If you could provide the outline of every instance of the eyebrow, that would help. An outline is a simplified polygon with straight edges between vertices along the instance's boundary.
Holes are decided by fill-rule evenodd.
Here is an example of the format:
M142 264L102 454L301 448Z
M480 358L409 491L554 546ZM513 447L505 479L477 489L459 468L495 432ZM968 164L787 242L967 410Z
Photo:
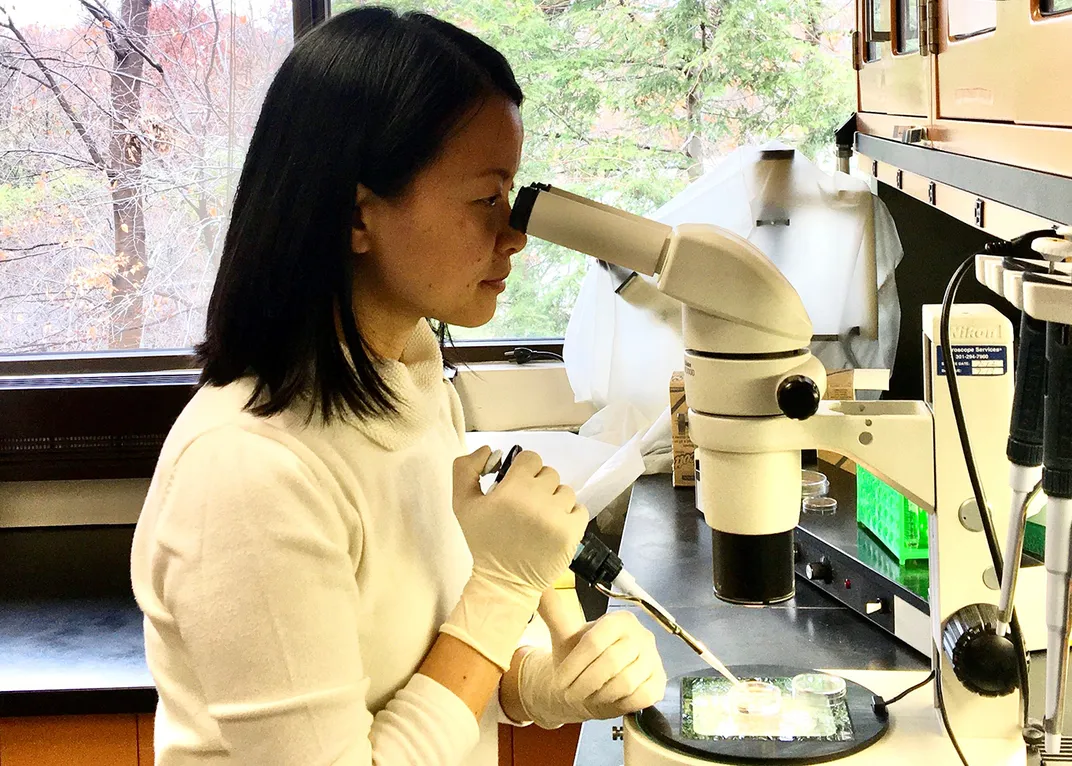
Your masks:
M514 174L509 170L502 168L490 168L476 175L477 178L482 178L491 175L498 176L504 181L512 178Z

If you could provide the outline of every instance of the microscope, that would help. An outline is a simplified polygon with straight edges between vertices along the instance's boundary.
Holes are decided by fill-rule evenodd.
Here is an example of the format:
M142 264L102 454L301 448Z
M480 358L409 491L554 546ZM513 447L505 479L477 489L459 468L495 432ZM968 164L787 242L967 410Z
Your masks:
M696 444L696 503L712 532L714 593L720 600L757 607L790 599L794 593L793 536L801 508L801 450L826 449L851 458L930 513L931 626L936 699L945 727L954 730L971 764L1026 764L1021 690L1027 687L1024 654L1001 632L1011 617L996 605L994 574L985 545L962 521L961 503L971 492L963 478L937 468L933 407L921 401L823 401L825 368L810 352L812 324L797 291L758 247L724 228L698 224L665 225L540 183L519 189L510 224L522 232L598 258L627 279L632 273L655 277L658 291L682 303L685 380L691 440ZM809 761L792 744L758 737L752 750L726 749L686 736L685 689L672 682L662 706L625 718L625 766L754 762ZM936 714L897 717L891 730L864 705L853 706L852 696L868 695L866 671L850 684L849 708L862 724L840 748L828 740L812 750L816 761L902 763L914 757L943 760L950 752ZM937 349L930 349L931 362L938 363ZM997 522L1007 504L998 503ZM1068 531L1059 541L1068 549Z

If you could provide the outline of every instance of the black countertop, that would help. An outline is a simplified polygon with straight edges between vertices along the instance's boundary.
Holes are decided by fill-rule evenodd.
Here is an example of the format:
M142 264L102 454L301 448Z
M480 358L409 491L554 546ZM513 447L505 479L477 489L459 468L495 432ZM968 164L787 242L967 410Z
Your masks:
M110 527L74 527L43 529L7 529L0 531L0 716L79 714L150 713L156 708L156 692L144 658L142 616L130 590L128 565L132 526Z
M691 632L704 642L727 665L774 662L805 668L831 668L885 670L928 670L929 659L895 640L846 607L798 580L796 598L776 606L757 608L732 605L716 600L712 593L712 554L709 528L695 508L693 490L672 488L668 475L642 476L634 486L619 554L630 573ZM621 766L623 761L622 743L611 738L611 727L621 721L592 721L583 725L575 762L577 766ZM644 624L654 631L668 676L672 677L700 668L700 661L682 642L666 633L637 608L612 604L610 608L624 608L637 612Z

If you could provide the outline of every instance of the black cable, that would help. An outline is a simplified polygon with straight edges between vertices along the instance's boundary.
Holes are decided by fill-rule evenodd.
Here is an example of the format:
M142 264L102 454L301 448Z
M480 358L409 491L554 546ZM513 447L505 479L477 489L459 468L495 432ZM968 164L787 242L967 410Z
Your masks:
M956 293L968 271L974 269L975 257L974 255L964 261L950 281L943 299L940 323L940 341L945 362L945 375L949 388L951 403L969 478L977 505L978 504L988 548L998 579L1002 578L1003 560L997 538L985 499L984 491L978 472L967 431L950 337L951 312Z
M947 712L942 690L940 672L935 677L935 687L939 711L943 725L949 737L950 741L960 760L963 766L970 766L960 747L951 727Z
M509 360L513 361L520 365L535 360L543 359L563 362L564 358L557 353L539 350L535 350L527 347L518 347L504 353L504 357Z
M962 263L949 282L943 299L940 323L940 336L942 351L945 361L945 376L948 384L951 404L968 473L994 570L999 582L1002 577L1004 564L993 522L978 472L967 431L956 371L956 364L950 337L950 321L952 308L956 294L967 273L974 268L976 258L973 254ZM1014 608L1010 621L1010 637L1016 652L1020 691L1023 697L1023 724L1028 724L1029 690L1026 648L1016 612ZM1001 247L1004 243L988 243L983 252L989 252Z
M871 702L871 707L872 711L877 718L882 721L888 720L888 707L893 704L898 702L908 695L932 682L936 678L936 673L933 669L925 679L899 693L888 701L876 694L872 695Z
M933 669L926 678L920 682L908 688L896 695L892 698L884 701L887 707L899 701L911 693L925 686L935 679L936 674Z

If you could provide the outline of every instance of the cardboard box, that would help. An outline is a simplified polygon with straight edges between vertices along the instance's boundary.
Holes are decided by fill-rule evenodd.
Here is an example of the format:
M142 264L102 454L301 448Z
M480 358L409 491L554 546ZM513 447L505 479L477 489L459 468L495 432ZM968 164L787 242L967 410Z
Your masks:
M673 466L673 487L691 487L695 485L694 445L689 436L688 427L688 407L685 399L684 372L674 372L671 377L669 387Z
M890 371L885 369L866 369L862 368L835 371L827 373L826 391L823 400L853 400L857 398L860 391L887 391L889 387Z

